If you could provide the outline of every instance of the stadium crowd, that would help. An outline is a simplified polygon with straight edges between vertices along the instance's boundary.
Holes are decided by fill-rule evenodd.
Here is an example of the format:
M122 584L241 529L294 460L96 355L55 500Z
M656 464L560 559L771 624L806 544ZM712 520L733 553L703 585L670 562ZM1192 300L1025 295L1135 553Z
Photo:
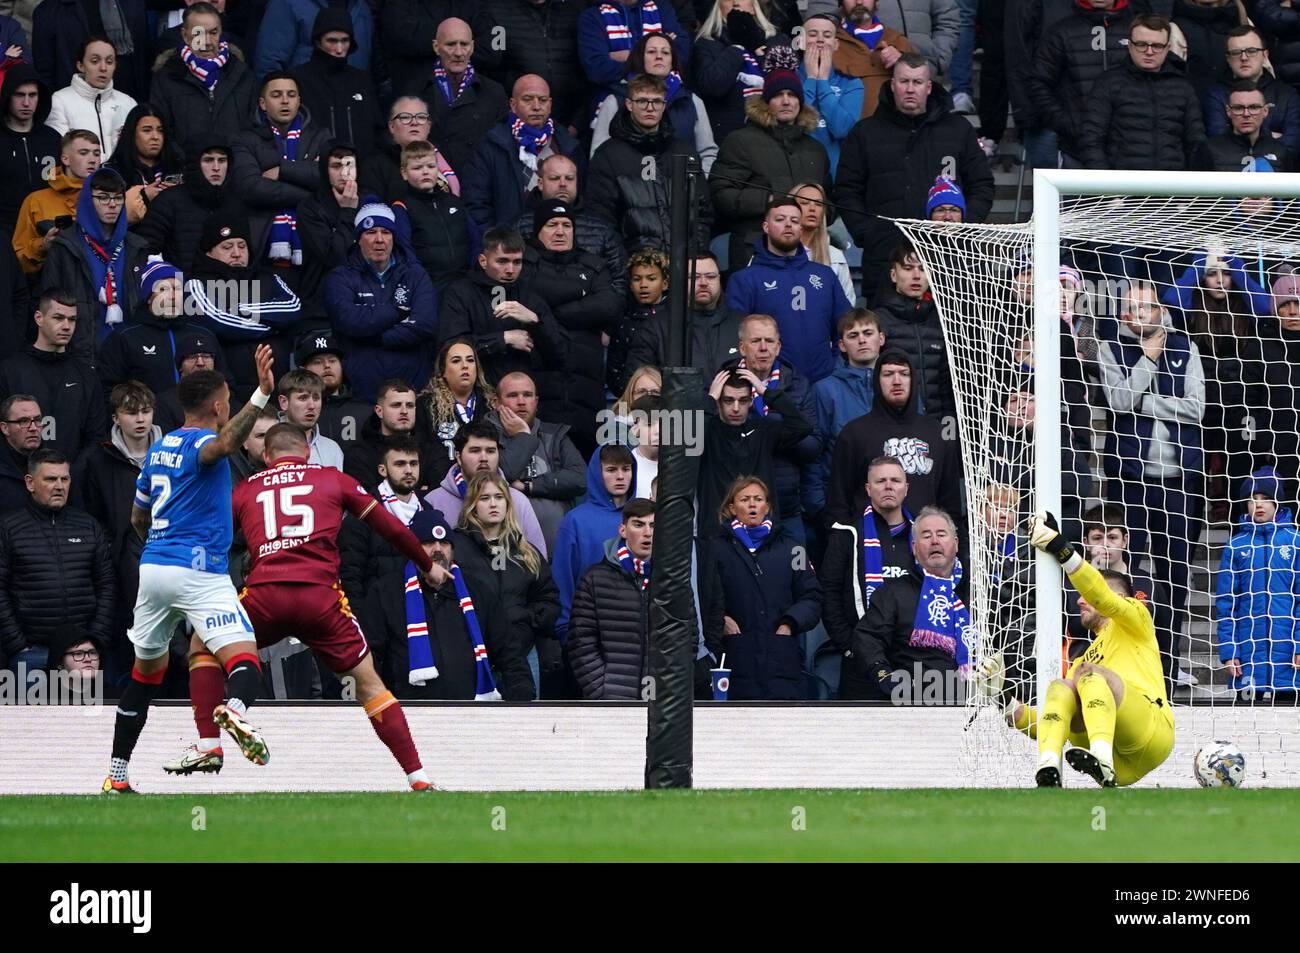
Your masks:
M152 442L184 422L176 385L196 370L222 371L238 407L257 386L256 347L271 345L280 387L232 467L238 480L263 468L261 437L278 420L304 429L314 463L343 470L463 572L503 698L641 699L648 670L648 598L670 283L689 280L689 358L705 380L695 563L700 696L725 655L734 699L887 698L914 667L946 673L967 664L970 532L985 532L1009 662L1022 665L1033 630L1032 562L1021 527L1032 474L1015 462L1033 434L1032 349L1027 341L995 435L1007 445L977 519L965 509L952 370L924 265L888 217L984 222L994 206L993 165L1012 109L1027 163L1110 169L1291 171L1300 139L1300 12L1282 0L748 0L196 0L41 0L27 24L0 16L0 230L0 299L0 666L103 668L110 686L127 676L141 541L130 523L136 480ZM1127 573L1151 600L1174 682L1188 615L1189 564L1209 499L1251 498L1218 580L1219 652L1237 687L1294 691L1300 562L1291 510L1300 404L1300 274L1211 249L1133 279L1112 320L1093 319L1083 275L1108 271L1103 255L1061 267L1067 511L1097 565ZM386 684L402 698L473 698L476 662L457 588L417 579L387 542L352 518L340 531L341 582ZM703 175L692 194L690 278L669 272L670 157L694 156ZM299 643L263 650L278 697L336 696L344 688ZM406 636L427 624L442 674L413 685ZM1105 505L1083 511L1093 487L1093 411L1105 414ZM1239 438L1248 412L1270 445L1245 452ZM185 664L170 666L166 694L186 694ZM618 419L631 439L602 441L602 422ZM984 52L977 90L971 65L978 38ZM1030 261L1012 285L1029 288Z

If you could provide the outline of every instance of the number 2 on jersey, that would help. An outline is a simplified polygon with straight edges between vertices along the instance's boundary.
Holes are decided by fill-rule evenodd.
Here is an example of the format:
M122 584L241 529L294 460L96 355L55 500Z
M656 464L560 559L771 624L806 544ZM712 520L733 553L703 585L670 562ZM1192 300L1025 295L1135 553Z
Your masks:
M309 505L294 502L296 498L311 494L312 486L291 486L265 490L254 497L263 509L265 536L268 541L281 537L288 538L301 538L310 536L314 529L314 512ZM298 519L297 523L282 523L281 519Z
M172 492L170 476L155 474L150 479L151 497L156 489L157 494L153 499L151 510L151 529L156 530L165 530L169 525L169 520L160 516L161 511L166 505Z

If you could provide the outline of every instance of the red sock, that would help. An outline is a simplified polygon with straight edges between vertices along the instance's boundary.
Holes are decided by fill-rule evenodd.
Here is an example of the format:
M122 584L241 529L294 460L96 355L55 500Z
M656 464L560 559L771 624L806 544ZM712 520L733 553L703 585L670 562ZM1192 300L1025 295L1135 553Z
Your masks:
M364 703L364 709L378 737L389 749L407 775L421 770L422 765L402 709L391 692L386 691Z
M209 653L191 654L189 665L190 694L195 721L199 737L205 740L219 740L220 732L213 720L213 712L216 706L222 703L225 684L225 674L216 657Z

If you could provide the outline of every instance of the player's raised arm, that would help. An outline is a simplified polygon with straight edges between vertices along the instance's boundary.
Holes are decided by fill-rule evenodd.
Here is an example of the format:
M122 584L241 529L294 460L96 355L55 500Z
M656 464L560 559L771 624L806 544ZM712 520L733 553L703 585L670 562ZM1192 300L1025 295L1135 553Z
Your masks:
M1144 623L1151 625L1151 615L1135 600L1120 595L1109 586L1099 571L1089 564L1068 540L1060 534L1055 518L1049 513L1039 513L1032 516L1030 541L1035 547L1057 559L1082 597L1105 618L1121 620L1135 626Z
M262 409L266 406L275 387L273 350L268 345L262 344L256 349L255 358L260 387L255 391L246 405L236 414L230 417L220 429L215 439L210 439L200 447L200 463L207 467L233 454L240 449L250 433Z

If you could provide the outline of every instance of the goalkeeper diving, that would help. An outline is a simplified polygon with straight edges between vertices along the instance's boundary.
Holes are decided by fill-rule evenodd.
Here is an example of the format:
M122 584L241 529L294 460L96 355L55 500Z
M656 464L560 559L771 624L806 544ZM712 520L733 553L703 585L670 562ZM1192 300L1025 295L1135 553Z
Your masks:
M1008 712L1008 723L1038 742L1039 756L1035 778L1039 787L1060 787L1062 752L1067 738L1073 746L1064 756L1072 768L1088 775L1104 787L1127 786L1138 781L1165 761L1174 746L1174 718L1167 695L1152 615L1145 603L1134 598L1130 579L1121 573L1095 570L1060 532L1054 517L1041 512L1032 518L1030 540L1033 546L1057 559L1080 595L1078 602L1082 624L1094 634L1088 650L1070 666L1065 678L1055 680L1049 685L1041 716L1034 707L1015 702Z

